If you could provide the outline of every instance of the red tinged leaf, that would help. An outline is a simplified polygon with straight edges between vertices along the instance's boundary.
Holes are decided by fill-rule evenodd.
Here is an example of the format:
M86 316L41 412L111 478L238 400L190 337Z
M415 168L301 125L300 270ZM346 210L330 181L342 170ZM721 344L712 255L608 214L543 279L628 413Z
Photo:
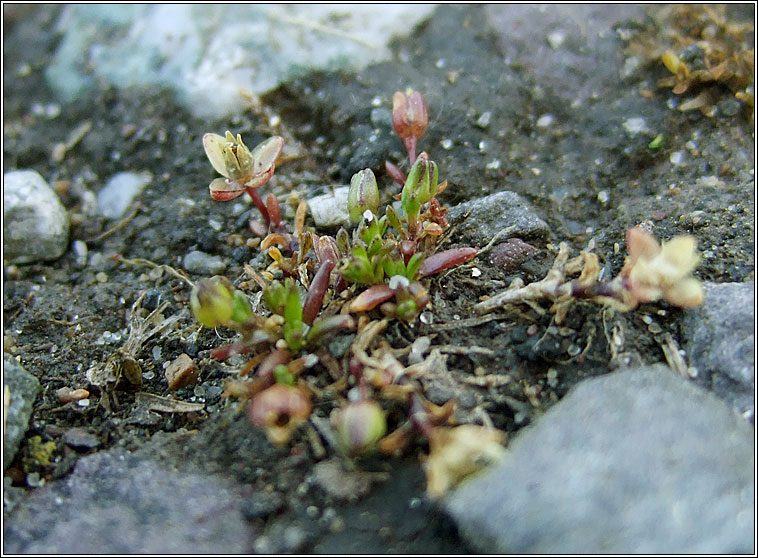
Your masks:
M331 272L335 266L335 261L328 259L321 264L309 287L303 307L303 314L302 319L304 324L312 325L321 308L325 294L328 288Z
M420 277L430 276L470 260L476 256L478 252L477 248L467 247L460 247L447 250L435 254L425 259L421 266L419 273Z
M256 372L257 376L261 378L267 378L273 375L274 368L279 365L286 364L291 360L292 356L288 349L277 349L268 355L259 365Z
M218 178L211 181L209 188L211 197L217 201L229 201L236 198L245 192L245 187L237 182L228 180L224 178Z
M386 284L379 284L368 288L352 301L350 307L350 312L357 312L368 311L389 300L395 295L395 291Z
M389 161L385 161L385 168L389 176L396 182L401 185L404 185L406 180L406 176L401 169Z

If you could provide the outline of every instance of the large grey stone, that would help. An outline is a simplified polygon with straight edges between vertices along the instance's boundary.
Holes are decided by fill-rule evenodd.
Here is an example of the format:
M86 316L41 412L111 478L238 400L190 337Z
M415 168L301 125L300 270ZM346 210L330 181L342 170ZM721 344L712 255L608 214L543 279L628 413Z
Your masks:
M546 222L539 217L525 200L515 192L509 191L503 191L485 197L465 202L451 208L448 212L448 217L451 224L455 224L455 238L456 242L470 243L479 246L485 245L495 234L509 226L514 226L513 231L501 240L511 237L517 237L525 239L542 238L546 237L550 231Z
M721 400L663 366L627 370L584 381L512 442L507 460L463 485L444 502L464 537L480 551L498 553L754 553L754 430Z
M7 409L7 415L5 422L3 444L3 450L4 468L8 467L13 459L25 434L32 411L35 399L40 390L40 383L37 378L29 373L10 355L4 353L3 368L3 391L7 388L10 394L10 403Z
M57 259L66 251L69 237L69 221L67 212L56 193L35 170L17 170L4 173L3 185L3 211L4 225L3 236L4 258L11 263L29 263Z
M711 389L718 395L728 401L750 421L754 421L755 407L754 393L755 385L754 335L755 321L755 282L743 283L705 283L705 299L702 307L688 311L682 320L682 341L689 358L689 363L698 370L696 382Z
M173 88L179 97L196 115L217 117L240 112L247 104L243 91L260 94L275 88L278 84L315 69L358 70L373 62L391 58L390 39L395 34L409 32L433 11L434 5L405 4L377 5L366 4L346 5L214 4L94 5L68 5L62 11L58 24L62 37L52 62L46 69L47 80L63 99L72 100L100 83L121 87L163 86Z
M73 473L64 480L52 482L37 490L25 501L17 505L5 522L4 550L9 553L56 554L196 554L202 553L227 554L244 553L250 548L250 534L239 508L243 499L217 477L180 473L164 469L159 463L141 459L119 450L99 453L79 459Z

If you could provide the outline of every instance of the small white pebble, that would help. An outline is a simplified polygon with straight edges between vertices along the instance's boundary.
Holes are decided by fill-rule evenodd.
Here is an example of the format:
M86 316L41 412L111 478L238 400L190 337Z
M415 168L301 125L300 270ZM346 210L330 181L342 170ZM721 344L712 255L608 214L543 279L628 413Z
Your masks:
M558 49L564 42L566 38L566 33L561 30L556 30L547 35L547 41L553 49Z
M453 145L453 141L451 139L447 138L440 141L440 143L441 147L446 150L447 150L451 149Z
M496 159L486 165L486 169L491 170L495 170L499 169L501 165L501 161L498 159Z
M436 61L435 66L440 69L444 68L446 64L446 60L443 58L441 58Z
M551 114L542 115L537 121L535 126L543 128L549 127L554 121L554 116Z
M57 104L52 103L45 106L45 114L49 119L53 119L60 115L61 111L61 107Z
M485 111L479 118L476 122L476 125L481 128L485 128L489 126L491 119L492 113L489 111Z
M480 269L475 267L471 270L472 277L480 277L482 273Z
M632 117L634 118L629 118L622 123L622 126L627 133L632 137L633 137L640 133L644 133L649 131L647 124L646 119L641 117Z
M425 311L421 313L420 317L420 321L425 324L428 325L433 323L433 314L429 311Z
M541 173L541 169L540 169L536 167L532 167L531 170L531 171L535 176L539 176Z
M603 190L597 194L597 198L601 203L606 204L609 200L609 194L607 191Z
M677 151L670 154L670 161L672 164L677 166L682 164L684 160L684 152L680 151Z

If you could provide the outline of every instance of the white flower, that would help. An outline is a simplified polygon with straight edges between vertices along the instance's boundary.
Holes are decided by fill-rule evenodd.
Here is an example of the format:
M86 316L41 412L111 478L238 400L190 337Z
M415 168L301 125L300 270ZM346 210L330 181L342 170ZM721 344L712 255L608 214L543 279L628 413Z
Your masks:
M206 133L203 137L203 145L207 156L215 170L225 178L218 178L212 181L210 185L211 196L218 201L227 201L235 198L240 195L248 188L256 188L268 182L274 172L276 160L283 148L284 140L278 136L274 136L261 143L251 152L243 142L239 134L235 137L227 130L225 137L211 133Z

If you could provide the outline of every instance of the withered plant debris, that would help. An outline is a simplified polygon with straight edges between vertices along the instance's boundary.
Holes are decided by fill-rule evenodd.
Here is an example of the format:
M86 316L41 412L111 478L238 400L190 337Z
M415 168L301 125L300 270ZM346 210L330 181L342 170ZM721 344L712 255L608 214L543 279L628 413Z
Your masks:
M676 4L648 7L649 24L641 29L623 33L622 37L629 39L627 54L635 57L644 63L662 64L672 75L658 80L657 86L670 89L677 95L690 95L678 108L683 111L698 109L707 116L713 116L720 101L724 99L724 93L729 92L752 113L754 106L754 23L729 19L728 6L722 4Z

